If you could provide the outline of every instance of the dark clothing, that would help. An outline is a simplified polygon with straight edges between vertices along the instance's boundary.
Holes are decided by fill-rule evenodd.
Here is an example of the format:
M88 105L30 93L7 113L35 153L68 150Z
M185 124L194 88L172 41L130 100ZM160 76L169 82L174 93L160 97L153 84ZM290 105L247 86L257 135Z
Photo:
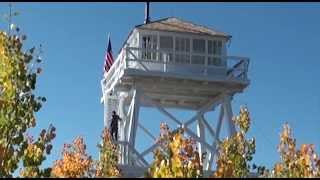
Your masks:
M110 124L111 128L110 126L111 130L111 135L113 139L117 141L118 137L118 123L119 119L121 122L121 118L117 115L112 115L111 126Z
M111 129L112 127L117 128L118 126L118 120L122 120L121 119L118 115L112 115L111 125Z
M111 129L111 135L113 140L117 141L118 137L118 129Z

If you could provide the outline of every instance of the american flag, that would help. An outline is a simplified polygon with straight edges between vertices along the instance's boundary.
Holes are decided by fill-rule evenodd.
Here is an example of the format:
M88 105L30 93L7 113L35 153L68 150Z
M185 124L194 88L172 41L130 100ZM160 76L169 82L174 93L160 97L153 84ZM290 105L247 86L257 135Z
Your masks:
M110 37L109 35L108 42L107 52L105 56L104 68L105 72L108 72L112 65L114 61L113 58L112 53L112 49L111 44Z

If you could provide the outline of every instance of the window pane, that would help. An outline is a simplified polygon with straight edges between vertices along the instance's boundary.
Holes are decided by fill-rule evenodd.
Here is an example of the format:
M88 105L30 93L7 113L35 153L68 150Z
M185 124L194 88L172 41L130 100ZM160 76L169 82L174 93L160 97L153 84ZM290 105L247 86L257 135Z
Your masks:
M181 47L180 43L180 39L176 38L175 39L175 50L178 51L180 50L180 45Z
M157 49L157 36L146 35L142 37L143 42L142 45L143 43L143 48L153 49Z
M185 48L186 52L190 52L190 39L185 39L186 45L185 47L187 48Z
M176 54L175 59L175 63L186 64L190 64L190 56L189 55L181 54Z
M204 53L205 51L205 40L201 39L193 39L193 52L200 53Z
M208 65L221 66L222 65L221 62L221 58L208 57Z
M220 55L222 54L222 42L220 41L218 41L217 54Z
M142 48L146 48L146 41L147 43L146 39L148 38L144 37L142 39Z
M154 49L157 49L157 36L153 36L153 43L151 47Z
M168 63L173 62L173 54L171 53L160 53L160 60L163 62L167 62Z
M173 49L173 38L169 36L160 36L160 48L163 49Z
M209 40L208 43L208 54L221 55L222 53L222 41L218 41L214 40L214 41Z
M189 52L190 50L190 40L188 38L184 38L176 37L175 48L176 51L183 52Z
M213 54L213 41L209 40L208 43L208 54Z
M142 59L151 60L155 60L157 59L157 55L156 52L152 52L147 49L157 49L157 36L153 35L143 35L142 40L142 48L146 50L142 50Z
M204 56L192 56L192 64L204 64L205 58Z

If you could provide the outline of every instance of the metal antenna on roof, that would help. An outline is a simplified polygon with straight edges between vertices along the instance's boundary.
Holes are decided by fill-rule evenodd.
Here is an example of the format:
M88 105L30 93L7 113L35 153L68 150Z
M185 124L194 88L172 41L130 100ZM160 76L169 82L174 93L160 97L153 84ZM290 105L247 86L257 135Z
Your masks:
M144 24L148 24L150 22L149 11L149 2L146 2L145 9L145 19Z

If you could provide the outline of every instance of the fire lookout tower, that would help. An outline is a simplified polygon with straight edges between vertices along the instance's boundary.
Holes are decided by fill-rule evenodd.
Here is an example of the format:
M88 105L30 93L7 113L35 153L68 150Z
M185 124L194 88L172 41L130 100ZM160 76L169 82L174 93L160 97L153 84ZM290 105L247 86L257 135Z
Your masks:
M158 147L156 143L140 153L136 148L136 132L139 127L148 135L153 138L152 133L139 122L139 107L152 107L157 109L175 123L184 128L186 133L197 141L200 153L207 152L207 159L203 166L205 170L211 170L222 124L226 122L229 135L235 133L235 127L232 121L232 114L231 102L235 93L241 93L250 83L247 76L249 57L228 56L226 46L231 37L230 35L173 17L158 20L150 22L148 6L144 24L135 26L129 35L110 70L105 74L101 82L103 95L102 100L104 104L104 122L106 127L110 126L110 119L113 109L117 112L123 120L119 127L119 133L120 155L119 164L145 168L150 166L144 157ZM196 111L197 114L184 123L167 111L166 108L175 108ZM204 114L215 109L220 110L218 119L214 122L214 127L205 119ZM194 122L198 124L196 133L189 127ZM210 134L215 141L208 142L204 133Z

